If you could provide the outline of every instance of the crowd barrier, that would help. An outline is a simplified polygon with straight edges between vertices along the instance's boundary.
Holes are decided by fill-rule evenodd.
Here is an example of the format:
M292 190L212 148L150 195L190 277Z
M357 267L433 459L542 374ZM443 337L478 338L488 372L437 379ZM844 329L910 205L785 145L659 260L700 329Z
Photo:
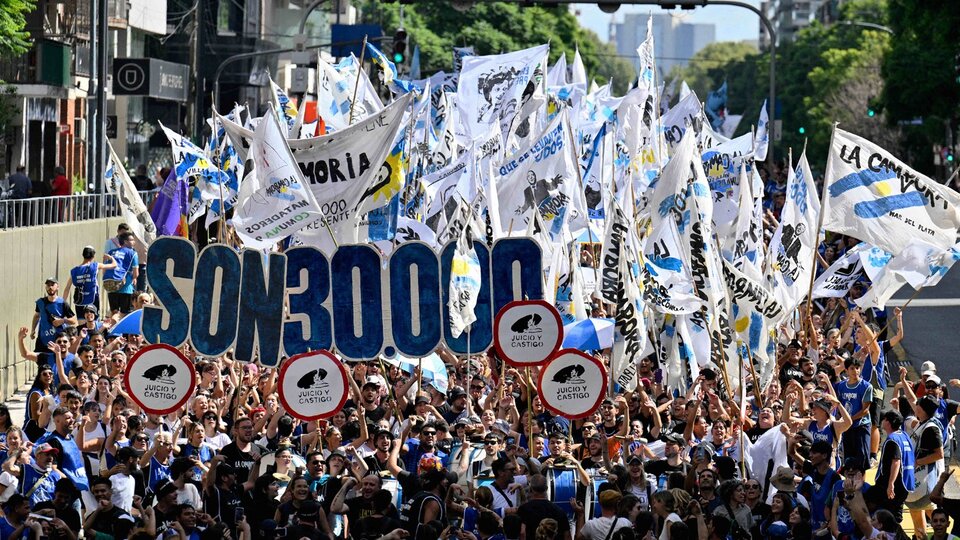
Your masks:
M116 217L121 215L121 210L116 194L76 194L68 196L45 197L22 199L0 199L0 230L6 230L25 227L31 227ZM138 192L148 209L156 197L158 191Z

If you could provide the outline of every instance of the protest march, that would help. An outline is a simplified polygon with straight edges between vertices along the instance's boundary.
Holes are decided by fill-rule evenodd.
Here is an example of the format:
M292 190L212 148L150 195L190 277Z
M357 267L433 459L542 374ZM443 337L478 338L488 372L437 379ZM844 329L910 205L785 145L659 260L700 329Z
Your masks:
M580 56L550 65L548 45L484 56L459 48L455 71L408 80L376 45L365 42L370 74L353 54L335 65L318 58L317 120L306 121L305 107L271 79L271 102L260 112L241 104L209 114L210 137L202 145L165 126L174 164L150 207L143 203L121 160L111 150L107 174L124 221L103 245L76 247L70 276L36 276L45 294L22 311L17 350L32 368L22 425L14 424L8 404L0 405L0 539L186 539L463 540L901 539L960 536L960 479L949 466L957 455L959 380L938 376L938 358L919 358L914 372L900 345L915 292L936 286L960 257L960 195L877 144L835 125L826 163L812 163L797 149L769 160L773 134L767 104L746 117L756 128L734 139L723 135L696 93L672 100L659 77L651 25L638 54L641 75L624 95L588 79ZM893 308L897 291L914 295ZM210 228L211 238L197 239L196 228Z

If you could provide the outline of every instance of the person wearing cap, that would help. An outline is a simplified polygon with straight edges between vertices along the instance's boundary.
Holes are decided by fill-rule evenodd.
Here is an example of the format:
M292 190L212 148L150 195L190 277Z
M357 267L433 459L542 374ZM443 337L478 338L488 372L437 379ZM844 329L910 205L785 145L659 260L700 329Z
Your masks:
M412 426L408 425L401 437L401 441L406 440L406 443L399 445L399 450L403 456L405 467L408 470L415 470L418 463L422 456L428 454L436 455L443 459L447 459L447 454L439 450L436 446L438 434L437 425L435 422L428 422L420 428L420 439L406 439L407 435Z
M810 503L812 529L816 530L826 527L829 521L828 508L827 504L833 492L834 487L840 475L830 466L833 447L831 443L823 440L815 440L810 447L808 462L812 470L800 483L797 491Z
M381 393L383 377L373 375L362 377L367 373L365 365L361 363L353 368L353 373L348 378L352 393L351 400L347 402L347 406L356 406L358 410L362 407L366 421L373 422L378 422L386 416L386 409L382 406ZM361 387L355 377L361 377L362 383Z
M791 380L802 381L803 373L799 365L803 352L803 345L799 340L793 339L788 344L784 357L785 361L779 372L778 379L782 387L786 387L786 384Z
M55 465L59 450L48 443L40 443L33 448L34 460L23 466L22 476L19 486L20 493L29 498L31 506L46 501L52 500L54 495L57 482L65 477L62 472L57 469Z
M102 473L102 476L110 478L114 504L127 511L131 511L136 490L137 480L141 482L141 494L145 488L143 484L143 476L139 472L139 460L144 452L131 446L126 446L118 449L116 453L116 464L108 470Z
M363 458L361 465L364 472L369 471L378 474L389 474L388 463L391 449L395 439L392 430L381 428L374 431L373 441L374 452Z
M675 433L669 433L663 438L664 442L663 450L665 458L648 461L644 467L645 472L655 477L658 488L661 489L665 488L670 474L674 472L680 472L686 474L689 467L688 463L682 459L681 452L686 446L686 442L682 435Z
M939 425L941 433L946 433L951 420L957 414L960 407L960 402L944 399L942 382L939 376L934 372L924 377L925 397L931 398L936 405L933 417ZM903 388L907 401L913 409L915 414L920 417L918 406L918 395L915 394L907 380L907 371L905 367L900 367L900 381L897 386Z
M605 445L599 432L594 432L584 438L584 446L586 450L586 456L580 460L584 469L589 470L598 470L605 467L609 470L609 457L605 450Z
M98 273L116 268L117 264L116 260L108 254L103 257L110 262L99 263L95 260L96 250L91 246L85 246L82 251L83 262L70 270L70 274L64 287L62 296L66 301L70 296L71 287L76 287L72 301L75 306L84 305L100 305Z
M913 390L917 397L923 397L926 393L925 382L930 375L937 375L937 367L935 363L929 360L923 362L918 370L921 375L921 379L913 384Z
M77 318L74 312L59 294L59 283L55 277L50 277L45 280L45 295L35 301L35 312L30 327L31 339L35 339L34 352L50 352L46 345L53 340L58 333L64 331L69 326L77 326Z
M793 385L794 391L786 393L782 415L782 420L793 430L804 428L811 434L812 442L822 441L829 444L835 451L842 434L848 430L854 422L846 408L841 406L836 397L830 392L825 392L820 399L811 401L813 420L807 420L803 418L797 418L790 415L794 401L802 390ZM823 385L831 389L827 375L820 373L817 377ZM836 419L831 413L835 409L840 413L840 419Z
M467 393L462 387L456 386L449 391L448 400L439 407L437 409L445 421L449 424L454 424L459 417L469 415L466 408L467 404Z
M663 481L662 485L658 485L656 476L650 474L645 471L644 460L640 455L635 454L628 457L626 461L626 465L629 477L629 482L623 490L624 494L628 494L636 496L638 500L642 511L648 511L650 508L651 495L656 491L667 488L667 474L662 474L661 478Z

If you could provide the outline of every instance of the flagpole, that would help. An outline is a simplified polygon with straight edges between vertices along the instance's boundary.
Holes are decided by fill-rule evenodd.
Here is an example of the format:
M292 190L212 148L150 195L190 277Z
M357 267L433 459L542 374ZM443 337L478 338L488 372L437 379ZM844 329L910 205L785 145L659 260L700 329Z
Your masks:
M744 341L748 354L748 366L752 377L754 381L754 391L758 406L763 409L763 402L759 387L759 381L755 369L753 361L753 357L749 341Z
M812 256L811 273L811 278L807 296L808 314L808 319L812 310L812 295L818 262L817 257L819 253L820 236L826 212L827 195L827 177L832 170L833 156L833 148L836 131L838 123L834 123L828 152L826 168L823 185L821 189L821 201L820 214L818 218L818 224L815 233L815 238ZM804 146L804 154L806 147L806 140Z
M532 402L533 386L529 367L525 368L527 388L527 408L528 416L527 429L528 437L527 442L528 450L532 450L532 419L533 413Z
M360 58L358 64L354 90L349 113L348 123L352 124L353 122L354 111L361 72L363 68L364 55L368 39L368 35L365 35L362 42Z

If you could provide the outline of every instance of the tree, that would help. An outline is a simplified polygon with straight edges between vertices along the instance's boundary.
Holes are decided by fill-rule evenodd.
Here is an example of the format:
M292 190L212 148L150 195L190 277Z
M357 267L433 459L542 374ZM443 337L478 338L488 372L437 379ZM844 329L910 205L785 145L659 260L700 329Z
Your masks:
M477 54L484 55L513 51L546 43L550 43L550 63L554 62L565 52L569 63L578 46L589 76L595 77L600 85L612 79L616 93L624 93L637 78L631 62L618 56L612 45L602 43L596 34L579 26L575 16L566 8L523 7L516 4L494 2L478 4L465 12L455 11L448 3L431 0L418 0L403 6L403 26L410 37L410 47L416 45L420 47L421 70L426 73L452 69L453 46L473 46ZM400 6L369 0L363 5L363 22L380 24L388 36L400 25Z
M910 121L919 118L923 125L907 129L908 141L907 156L919 171L932 174L934 170L931 149L934 143L944 144L945 126L956 133L960 92L960 77L956 70L960 51L960 10L954 0L897 0L889 5L889 24L894 32L891 47L882 64L884 84L881 100L890 122Z
M32 45L29 32L25 31L26 21L26 15L36 8L36 0L0 0L0 52L19 55L28 51Z

